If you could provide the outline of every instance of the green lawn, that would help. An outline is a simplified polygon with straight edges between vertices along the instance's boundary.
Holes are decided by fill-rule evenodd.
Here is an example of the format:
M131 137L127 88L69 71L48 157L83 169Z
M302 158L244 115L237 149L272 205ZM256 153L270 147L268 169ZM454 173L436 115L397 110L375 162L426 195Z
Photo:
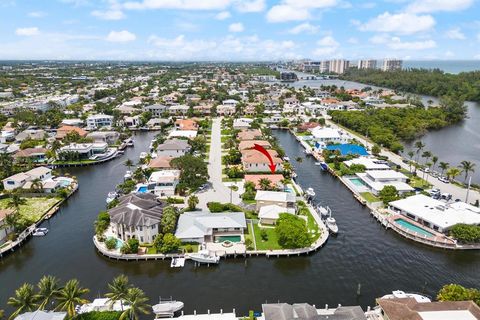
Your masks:
M46 197L37 197L33 198L23 198L27 202L19 207L19 214L26 218L30 221L35 222L39 221L42 217L52 206L62 199L58 197L52 197L50 198ZM10 200L9 198L5 198L0 200L0 209L6 209Z
M301 206L299 213L302 216L306 216L307 218L307 228L309 232L309 234L313 236L313 241L315 241L319 238L320 234L319 228L309 209L305 206Z
M254 224L254 235L256 243L257 249L258 250L271 250L282 249L282 248L278 243L277 236L274 228L261 228L257 225L259 224ZM261 234L261 230L265 230L267 232L268 238L266 241L262 240Z
M368 202L371 203L381 201L380 199L371 193L369 192L364 192L359 194Z

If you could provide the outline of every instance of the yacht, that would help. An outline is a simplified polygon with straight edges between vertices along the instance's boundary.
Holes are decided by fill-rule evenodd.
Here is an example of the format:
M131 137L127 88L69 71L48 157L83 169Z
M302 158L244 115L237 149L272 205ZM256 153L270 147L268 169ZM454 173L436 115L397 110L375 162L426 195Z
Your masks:
M118 193L114 191L110 192L109 192L106 199L106 203L108 204L114 200L118 197Z
M327 163L322 161L321 163L320 161L320 167L322 171L326 171L328 170L328 166Z
M112 301L107 298L99 298L94 300L90 303L81 305L77 305L75 308L78 314L87 313L97 311L97 312L112 311L117 311L117 312L129 309L131 307L122 300L118 300Z
M380 298L382 299L386 299L403 298L413 298L419 303L424 303L431 302L430 298L424 295L416 293L407 293L403 291L399 290L395 290L397 291L392 291L392 294L387 294Z
M308 199L309 198L314 198L316 194L315 193L314 189L310 187L308 188L307 188L305 193Z
M140 159L144 159L149 155L145 152L141 152L139 156Z
M315 162L316 167L317 166L321 166L321 162Z
M134 142L133 138L127 138L129 139L125 140L126 145L129 146L134 146Z
M317 211L322 219L326 219L327 217L331 215L331 209L327 206L328 207L318 206L317 209Z
M175 313L175 312L179 311L184 308L184 303L180 301L170 300L163 301L162 302L161 297L159 303L152 306L153 313L155 314L155 318L173 317Z
M325 221L326 221L326 225L330 231L331 233L336 234L338 233L338 227L336 223L336 221L333 217L329 216Z
M217 264L219 263L220 257L215 255L211 255L208 251L209 250L202 250L196 253L192 253L188 254L188 257L194 261L201 263L205 263L208 264L212 263Z
M33 233L32 235L35 236L44 236L50 231L46 228L36 228Z
M132 175L132 172L130 171L126 171L125 176L124 174L124 179L127 180L127 179L131 179Z

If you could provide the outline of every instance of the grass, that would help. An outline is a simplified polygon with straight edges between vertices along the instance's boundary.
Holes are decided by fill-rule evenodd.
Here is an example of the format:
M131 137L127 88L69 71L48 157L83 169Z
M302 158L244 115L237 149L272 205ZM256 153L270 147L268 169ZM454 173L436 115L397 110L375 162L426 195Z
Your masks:
M309 232L309 234L313 237L313 241L315 241L319 238L320 234L319 228L317 223L313 217L309 209L305 206L301 206L299 213L300 215L308 217L307 218L307 228Z
M261 228L257 225L259 224L254 224L253 231L257 248L257 250L273 250L282 249L282 248L278 243L277 235L274 228ZM267 240L265 241L262 239L261 234L261 230L265 230L267 234Z
M423 179L417 176L410 176L410 185L415 188L419 188L426 189L430 188L432 185Z
M26 202L24 205L20 205L19 210L19 214L24 217L30 221L35 222L39 221L48 211L52 207L62 199L58 197L33 197L31 198L22 198L26 200ZM0 209L6 209L10 200L9 198L5 198L0 200Z
M381 201L380 199L371 193L369 192L362 192L364 193L360 193L360 194L367 202L372 203L376 202Z

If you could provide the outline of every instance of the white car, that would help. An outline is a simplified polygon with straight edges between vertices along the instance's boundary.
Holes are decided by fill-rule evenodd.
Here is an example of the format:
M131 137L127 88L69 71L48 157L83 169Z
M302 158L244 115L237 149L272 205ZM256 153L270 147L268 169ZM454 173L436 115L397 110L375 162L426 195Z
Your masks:
M445 177L439 177L438 180L444 183L449 183L449 180Z

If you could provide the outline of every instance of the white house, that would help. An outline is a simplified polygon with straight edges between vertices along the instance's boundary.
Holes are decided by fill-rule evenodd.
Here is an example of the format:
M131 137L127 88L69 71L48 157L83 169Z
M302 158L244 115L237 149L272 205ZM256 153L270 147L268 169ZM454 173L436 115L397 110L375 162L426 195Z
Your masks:
M190 146L186 140L174 139L170 140L166 140L163 144L160 144L157 148L157 156L161 156L180 157L184 155L190 150Z
M255 197L256 203L256 209L259 210L265 206L276 205L283 208L288 209L295 209L296 197L294 193L287 192L273 191L268 191L258 190Z
M375 158L367 157L360 157L349 160L343 162L348 168L352 165L362 165L364 166L366 170L391 170L390 166L385 163L386 162Z
M155 195L159 197L167 197L175 195L176 186L178 185L179 181L180 174L180 170L163 170L159 171L156 171L151 174L148 180L149 183L149 187L152 186Z
M295 209L293 208L287 208L274 204L270 205L266 205L261 207L258 214L258 217L260 221L260 224L265 225L275 225L281 213L286 213L295 214Z
M328 128L330 127L323 127L319 126L312 129L311 132L314 141L318 142L319 147L325 147L329 143L339 144L348 143L351 138L348 134L338 129Z
M250 128L250 125L253 121L253 119L249 118L241 118L239 119L234 119L233 124L233 128L236 129L246 129Z
M400 194L408 192L414 191L414 188L407 183L408 177L403 174L403 173L392 170L369 170L362 173L356 173L357 177L361 179L364 183L371 191L373 194L378 195L381 190L386 186L394 186Z
M147 111L151 112L152 116L155 117L161 117L167 110L167 106L159 104L153 104L155 105L151 105L144 107L144 110Z
M52 179L52 170L46 167L37 167L25 172L21 172L4 179L3 181L4 189L7 190L13 190L18 188L31 189L33 186L33 181L38 179L42 185L42 189L44 193L51 193L60 187L60 182Z
M101 114L97 114L93 115L90 115L86 120L87 126L87 130L93 130L101 128L111 128L113 124L113 116L109 115Z

